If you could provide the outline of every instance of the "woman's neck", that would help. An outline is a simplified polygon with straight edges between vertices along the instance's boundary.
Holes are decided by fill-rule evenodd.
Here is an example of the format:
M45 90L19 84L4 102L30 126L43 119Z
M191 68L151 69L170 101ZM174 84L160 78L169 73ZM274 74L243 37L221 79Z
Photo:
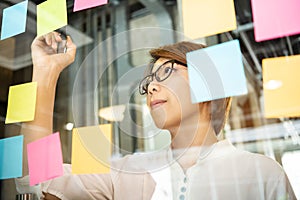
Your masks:
M197 123L197 121L191 122L194 121L182 122L180 125L169 130L171 134L171 148L174 149L179 149L188 148L194 146L210 145L216 143L217 139L216 134L213 128L210 124L209 122L205 121L199 119Z
M178 128L176 132L171 132L172 141L171 142L171 147L173 151L173 156L177 161L185 173L187 169L193 166L196 162L202 150L208 148L217 142L217 138L214 130L209 123L200 123L199 121L198 126L195 125L193 126L190 124L186 126L182 125Z

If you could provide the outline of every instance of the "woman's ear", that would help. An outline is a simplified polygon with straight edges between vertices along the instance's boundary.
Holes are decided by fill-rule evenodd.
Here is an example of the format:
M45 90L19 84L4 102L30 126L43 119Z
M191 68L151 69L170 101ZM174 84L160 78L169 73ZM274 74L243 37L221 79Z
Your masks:
M211 101L206 101L208 102L204 102L197 104L199 105L199 109L201 118L208 120L211 120L211 112L212 114L211 107Z
M231 98L221 98L223 99L219 99L211 101L211 121L213 126L216 133L217 134L222 130L225 124L229 110L228 110L230 107Z

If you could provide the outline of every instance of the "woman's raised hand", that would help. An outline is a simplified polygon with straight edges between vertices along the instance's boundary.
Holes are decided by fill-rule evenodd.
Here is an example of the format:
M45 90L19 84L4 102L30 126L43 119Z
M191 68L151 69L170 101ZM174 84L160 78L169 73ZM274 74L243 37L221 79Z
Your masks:
M76 45L74 44L69 36L67 36L66 49L65 53L57 53L58 43L62 42L62 38L58 32L51 32L49 34L35 38L31 46L32 54L32 60L34 68L32 72L39 72L37 73L45 72L44 74L52 75L58 77L61 71L73 62L75 58L76 52Z

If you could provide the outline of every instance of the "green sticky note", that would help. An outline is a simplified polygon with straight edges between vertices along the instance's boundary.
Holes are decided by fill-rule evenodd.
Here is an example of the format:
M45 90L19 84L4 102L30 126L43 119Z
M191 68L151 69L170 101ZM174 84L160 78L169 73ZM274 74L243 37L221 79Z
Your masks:
M38 5L37 6L37 34L38 36L43 35L67 25L67 8L66 1L64 0L48 0Z
M11 86L9 90L8 103L6 119L5 123L8 124L8 123L12 123L30 121L34 120L35 111L36 99L37 87L37 83L35 82L30 82L32 83L27 83L19 85Z

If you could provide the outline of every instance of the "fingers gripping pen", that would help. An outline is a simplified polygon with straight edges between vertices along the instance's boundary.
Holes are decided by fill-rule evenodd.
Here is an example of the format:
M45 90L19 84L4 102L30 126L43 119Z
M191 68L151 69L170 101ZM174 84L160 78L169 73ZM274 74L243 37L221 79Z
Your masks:
M62 39L62 41L58 43L57 48L57 53L66 53L67 49L67 37L65 33L64 32L60 32L60 36Z

